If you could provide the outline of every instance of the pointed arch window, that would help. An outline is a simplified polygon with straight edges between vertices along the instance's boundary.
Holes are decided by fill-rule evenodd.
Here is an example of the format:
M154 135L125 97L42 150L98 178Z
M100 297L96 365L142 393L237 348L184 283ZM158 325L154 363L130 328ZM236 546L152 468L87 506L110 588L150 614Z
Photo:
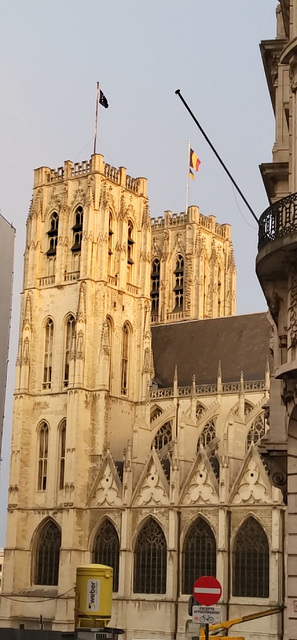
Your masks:
M50 317L46 322L45 329L45 333L44 356L43 381L42 387L45 389L50 389L52 382L52 365L53 345L54 325L53 321Z
M47 233L49 240L49 248L47 252L46 253L47 256L52 256L56 255L56 249L58 240L58 236L59 218L58 214L55 210L51 215L50 220L50 227Z
M174 272L175 278L174 294L175 300L175 310L183 310L184 298L184 260L182 256L178 254L176 261L176 267Z
M93 554L93 562L113 567L113 591L118 592L119 566L119 550L120 548L118 535L114 526L107 518L100 527L95 538Z
M129 342L129 333L130 335L129 327L126 322L123 327L122 334L122 347L121 370L121 395L127 395L128 391L128 374Z
M261 525L253 517L249 517L242 525L236 537L233 556L233 596L248 597L269 598L269 547L266 535Z
M59 488L61 491L64 487L65 477L65 469L66 447L66 420L64 420L61 425L60 429L59 440L59 476Z
M165 536L159 524L151 517L143 526L137 538L134 557L134 583L133 587L134 593L166 593L167 555L167 548Z
M35 584L44 585L58 585L59 567L59 561L61 542L61 534L59 529L53 521L49 521L43 528L40 534L36 550L36 561Z
M78 206L75 211L74 222L74 226L72 227L73 235L73 244L71 248L72 252L80 252L81 250L82 235L83 225L83 208L82 206Z
M159 451L162 449L172 441L172 429L171 422L166 422L165 424L161 426L156 435L154 439L153 444L156 450Z
M43 422L40 427L39 432L39 447L38 470L38 480L37 487L39 491L45 491L47 486L47 477L48 455L48 441L49 431L47 423Z
M109 217L109 222L108 241L108 255L111 256L113 252L113 222L112 215L110 212Z
M155 258L152 263L151 282L151 297L152 305L151 309L152 317L152 321L157 320L159 312L159 300L160 278L160 260L157 258Z
M128 265L132 265L134 264L133 255L133 247L134 243L133 236L133 225L131 220L129 220L128 222L128 226L127 247L127 261Z
M68 316L66 323L65 340L64 364L64 375L63 386L67 388L69 384L69 376L70 356L75 336L75 332L76 324L74 316L72 314Z
M204 448L208 447L211 443L216 437L215 419L211 419L206 423L198 440L197 447L197 451L199 448L200 444L202 444Z
M222 272L220 267L218 267L218 274L217 293L217 306L218 304L217 310L217 314L219 318L222 314L222 307L221 302L222 302L221 298L222 292Z
M252 424L248 433L247 438L247 447L249 447L253 441L254 444L258 443L265 434L264 415L263 413L257 416L257 417Z
M182 593L188 594L192 593L194 581L201 576L216 576L216 543L214 535L210 527L203 518L198 517L189 529L185 539L182 555Z

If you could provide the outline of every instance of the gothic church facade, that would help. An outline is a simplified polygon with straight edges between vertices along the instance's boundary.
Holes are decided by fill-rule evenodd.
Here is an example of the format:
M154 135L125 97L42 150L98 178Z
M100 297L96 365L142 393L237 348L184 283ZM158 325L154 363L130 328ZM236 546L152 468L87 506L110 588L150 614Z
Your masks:
M43 167L35 171L33 197L28 217L14 406L7 535L0 616L0 626L38 628L41 612L45 629L72 630L74 623L74 587L76 567L94 561L114 566L114 591L112 625L125 628L126 638L183 637L189 596L194 579L200 574L216 575L221 582L223 619L282 603L284 498L281 486L276 486L257 445L266 431L263 408L271 386L268 361L270 326L266 314L235 317L235 268L229 224L218 224L213 216L203 216L195 206L182 215L165 212L164 218L150 220L145 179L128 177L124 168L111 168L100 155L93 155L90 161L78 165L67 162L58 171ZM250 623L246 634L275 638L280 634L277 615L266 623Z

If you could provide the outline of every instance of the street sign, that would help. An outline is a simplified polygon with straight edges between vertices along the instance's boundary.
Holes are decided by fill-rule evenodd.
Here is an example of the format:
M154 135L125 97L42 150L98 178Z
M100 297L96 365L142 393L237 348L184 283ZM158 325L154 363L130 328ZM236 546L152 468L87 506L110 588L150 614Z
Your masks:
M197 602L200 604L208 606L215 604L220 599L222 591L221 585L217 579L213 577L209 576L204 576L197 579L194 584L193 589L193 595Z
M209 606L194 605L192 609L192 618L194 623L205 624L210 624L208 625L216 624L221 622L221 607Z

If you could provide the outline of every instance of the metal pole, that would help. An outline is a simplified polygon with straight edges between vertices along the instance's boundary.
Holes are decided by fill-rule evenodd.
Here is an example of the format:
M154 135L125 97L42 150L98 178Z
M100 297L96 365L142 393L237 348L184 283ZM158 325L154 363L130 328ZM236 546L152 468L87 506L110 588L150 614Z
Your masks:
M205 640L209 640L209 625L208 622L205 626Z
M188 207L188 203L189 185L189 169L190 151L190 138L188 141L188 149L187 168L187 177L186 196L186 203L185 214L187 214Z
M250 212L259 225L259 221L251 207L240 189L230 173L214 147L204 131L191 110L181 94L179 89L174 92L180 97L180 98L183 103L206 140L214 153L230 179L240 195Z
M99 96L99 82L97 82L96 97L95 119L94 134L94 154L96 154L96 148L97 136L98 118L98 114Z

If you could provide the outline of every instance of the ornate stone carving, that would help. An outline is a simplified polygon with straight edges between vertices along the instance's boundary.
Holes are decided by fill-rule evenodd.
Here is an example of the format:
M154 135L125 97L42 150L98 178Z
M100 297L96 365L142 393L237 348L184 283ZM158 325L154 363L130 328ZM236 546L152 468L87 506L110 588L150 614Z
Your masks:
M233 501L235 504L244 503L263 503L270 504L272 501L271 496L268 494L267 489L261 477L257 462L252 456L235 495Z
M98 486L95 493L95 499L97 503L101 505L105 503L111 506L117 506L121 505L121 497L110 467L109 464L106 464L105 470L100 478Z
M165 490L160 480L159 473L156 466L152 460L151 466L150 464L148 471L148 474L143 484L139 495L137 501L138 505L146 505L150 503L154 504L162 504L167 503L167 498Z
M210 480L208 471L205 464L204 460L200 459L197 469L193 475L183 501L186 504L193 504L199 502L201 502L213 504L218 502L218 498L215 490L213 485Z

